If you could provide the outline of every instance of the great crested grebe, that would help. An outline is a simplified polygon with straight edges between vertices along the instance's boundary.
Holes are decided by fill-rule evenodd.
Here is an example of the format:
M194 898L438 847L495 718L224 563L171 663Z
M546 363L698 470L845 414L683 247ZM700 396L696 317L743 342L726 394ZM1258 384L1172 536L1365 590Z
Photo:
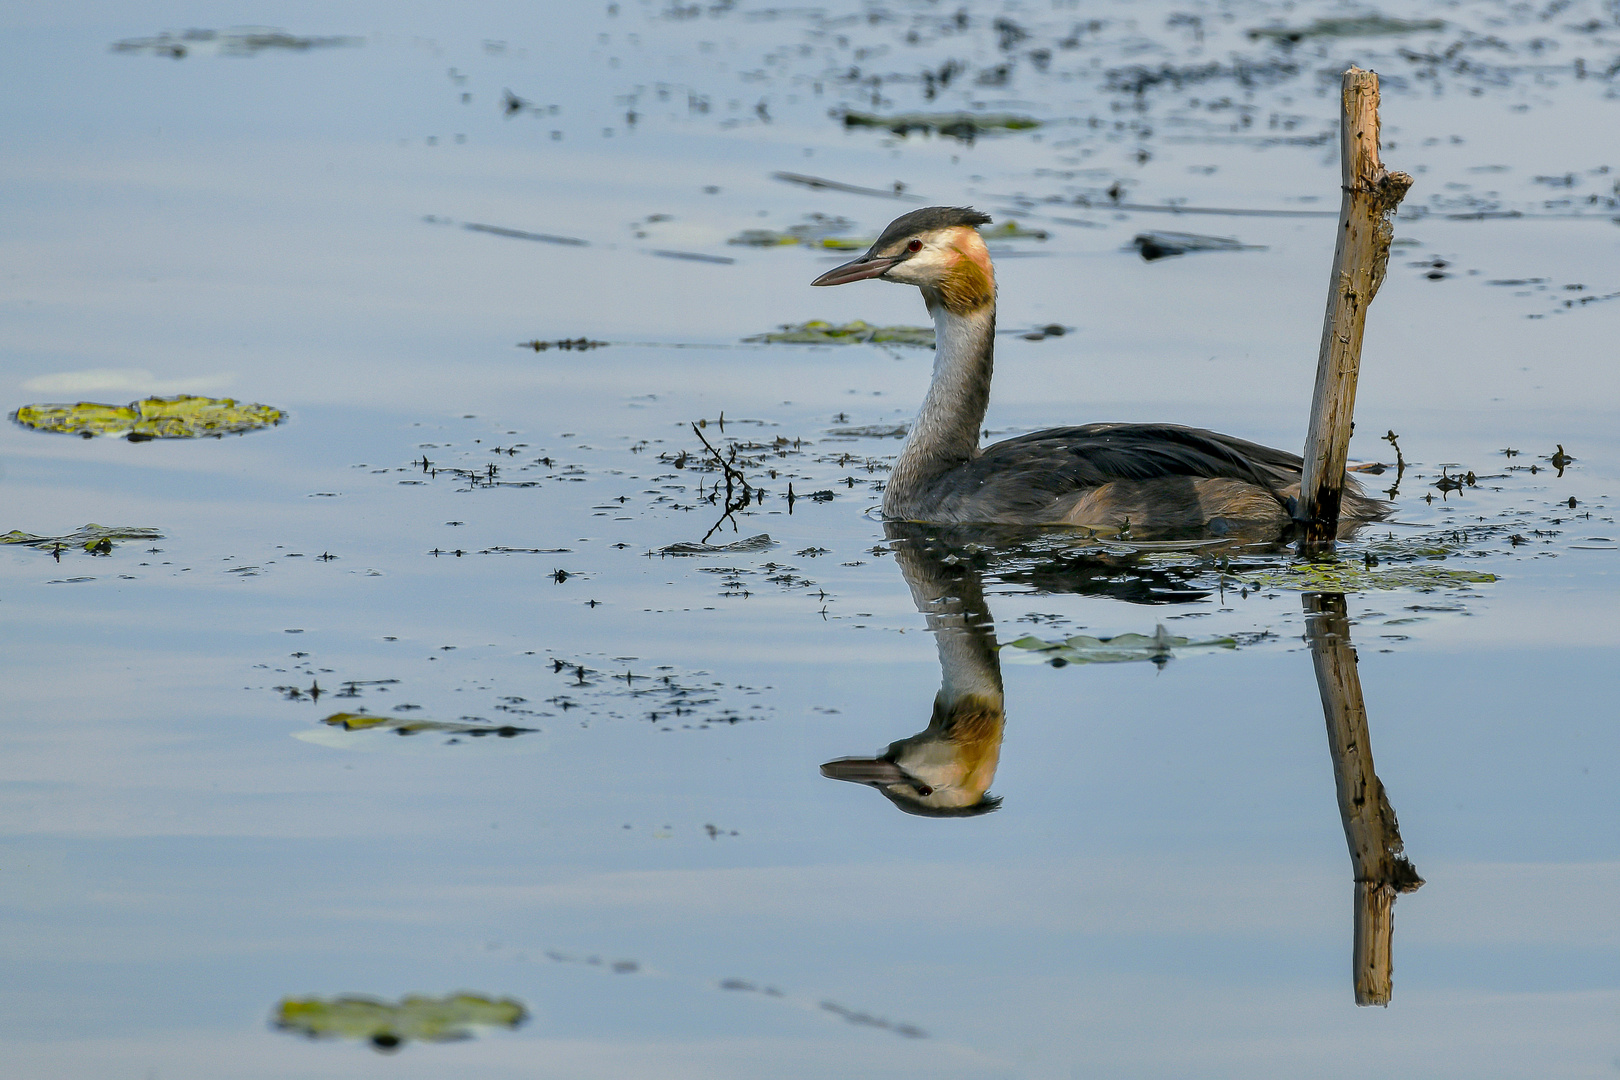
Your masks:
M980 448L978 439L988 404L993 362L996 291L992 261L977 228L992 219L970 208L930 207L895 219L866 253L820 276L811 284L825 287L872 278L918 286L936 326L936 346L932 384L898 456L884 494L883 511L888 518L924 522L1079 526L1108 531L1130 529L1132 534L1281 534L1292 525L1302 468L1300 456L1202 429L1169 424L1102 423L1042 430ZM1340 519L1347 525L1382 517L1389 509L1346 479Z

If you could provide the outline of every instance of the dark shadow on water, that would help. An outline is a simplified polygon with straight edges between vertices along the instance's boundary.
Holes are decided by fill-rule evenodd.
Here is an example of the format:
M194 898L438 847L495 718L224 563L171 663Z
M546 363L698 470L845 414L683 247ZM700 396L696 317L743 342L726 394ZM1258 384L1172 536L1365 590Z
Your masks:
M1127 554L1097 549L1009 549L981 530L975 543L959 532L947 537L941 529L889 522L886 527L898 565L936 643L942 681L925 730L892 743L875 757L843 757L820 766L824 777L868 785L905 813L933 817L977 816L999 809L1002 799L989 793L998 764L1006 717L999 648L984 589L985 581L1016 582L1041 591L1106 596L1141 604L1183 602L1209 595L1164 568L1145 565ZM1354 884L1353 983L1357 1005L1388 1005L1392 995L1394 901L1398 893L1416 891L1424 882L1405 855L1396 816L1373 766L1368 723L1344 593L1302 593L1308 643L1327 727L1338 804L1352 864Z

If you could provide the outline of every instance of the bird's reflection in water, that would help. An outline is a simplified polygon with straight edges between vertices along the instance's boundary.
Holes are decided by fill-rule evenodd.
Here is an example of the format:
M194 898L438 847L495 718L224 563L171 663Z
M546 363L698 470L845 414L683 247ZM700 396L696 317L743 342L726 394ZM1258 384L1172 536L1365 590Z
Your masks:
M869 785L906 813L935 817L974 816L998 809L1001 799L988 793L999 761L1005 718L998 645L983 589L984 568L994 562L996 581L1024 583L1042 591L1105 595L1136 603L1183 603L1208 595L1186 580L1129 559L1095 552L1053 552L1032 560L986 558L986 552L1005 552L990 535L965 543L961 531L892 523L886 526L901 571L935 639L941 666L941 685L926 729L893 743L877 757L836 759L821 766L823 776ZM1309 645L1328 733L1338 803L1351 858L1355 884L1353 978L1357 1005L1388 1005L1392 994L1394 898L1425 883L1404 853L1396 817L1373 765L1369 728L1343 594L1303 594Z
M823 776L870 785L903 811L924 816L971 816L997 810L1002 800L987 793L997 768L1005 718L998 646L982 583L986 567L994 565L996 580L1046 591L1109 596L1138 604L1186 602L1208 595L1167 571L1097 549L1019 549L1016 542L1029 532L985 526L930 527L892 522L885 526L902 573L936 641L941 667L941 684L927 729L892 744L875 758L842 758L822 765Z
M978 571L967 566L948 550L904 534L902 526L890 526L890 537L901 539L894 552L917 605L935 638L943 674L927 729L893 743L876 758L842 758L822 765L823 776L870 785L904 812L927 816L971 816L997 810L1001 799L987 794L998 764L1005 718L998 646Z

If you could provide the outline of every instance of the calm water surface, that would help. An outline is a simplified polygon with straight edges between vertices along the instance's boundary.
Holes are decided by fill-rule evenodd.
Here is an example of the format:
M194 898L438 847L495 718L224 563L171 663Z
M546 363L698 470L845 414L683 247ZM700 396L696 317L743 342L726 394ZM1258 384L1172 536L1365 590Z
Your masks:
M832 4L812 7L296 5L241 13L177 4L10 9L4 19L4 404L224 395L285 408L286 424L238 439L133 443L0 428L0 529L61 536L88 522L161 531L101 553L1 547L0 1070L12 1077L1033 1077L1474 1076L1614 1076L1620 1067L1617 509L1619 28L1612 4L1427 4L1400 33L1277 41L1248 31L1345 15L1327 4ZM994 243L1002 295L992 434L1104 419L1181 421L1291 448L1302 443L1337 209L1336 75L1353 60L1383 73L1385 160L1417 176L1367 334L1354 458L1405 464L1395 519L1344 548L1352 568L1409 575L1345 598L1378 771L1423 888L1397 901L1392 1003L1358 1009L1350 970L1355 891L1300 591L1280 586L1284 555L892 541L873 509L902 425L926 388L931 354L914 347L760 345L742 339L807 319L923 325L916 292L877 284L810 291L838 251L727 243L744 231L808 225L858 240L919 203L968 203L1047 235ZM282 999L459 992L521 1001L526 1024L382 1055L358 1040L306 1040L269 1024ZM993 814L919 817L818 767L918 736L911 749L994 765ZM844 126L839 110L1027 115L1042 126L972 141ZM707 538L741 548L680 556L721 518L693 420L767 495ZM1157 659L1097 664L1008 642L1159 633ZM1001 679L1006 709L965 735L929 727L937 699ZM1144 262L1131 240L1149 229L1233 237L1249 248ZM336 43L183 36L245 16ZM1320 216L1170 215L1172 206L1320 212ZM809 188L772 173L813 174L878 194ZM515 347L578 337L612 344L586 351Z

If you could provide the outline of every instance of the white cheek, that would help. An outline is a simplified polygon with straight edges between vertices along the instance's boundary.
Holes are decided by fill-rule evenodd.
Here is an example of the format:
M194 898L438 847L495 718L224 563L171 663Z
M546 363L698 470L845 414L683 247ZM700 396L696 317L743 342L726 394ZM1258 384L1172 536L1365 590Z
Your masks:
M946 267L946 261L942 253L930 249L917 253L892 269L886 276L891 280L909 284L923 285L939 279Z

